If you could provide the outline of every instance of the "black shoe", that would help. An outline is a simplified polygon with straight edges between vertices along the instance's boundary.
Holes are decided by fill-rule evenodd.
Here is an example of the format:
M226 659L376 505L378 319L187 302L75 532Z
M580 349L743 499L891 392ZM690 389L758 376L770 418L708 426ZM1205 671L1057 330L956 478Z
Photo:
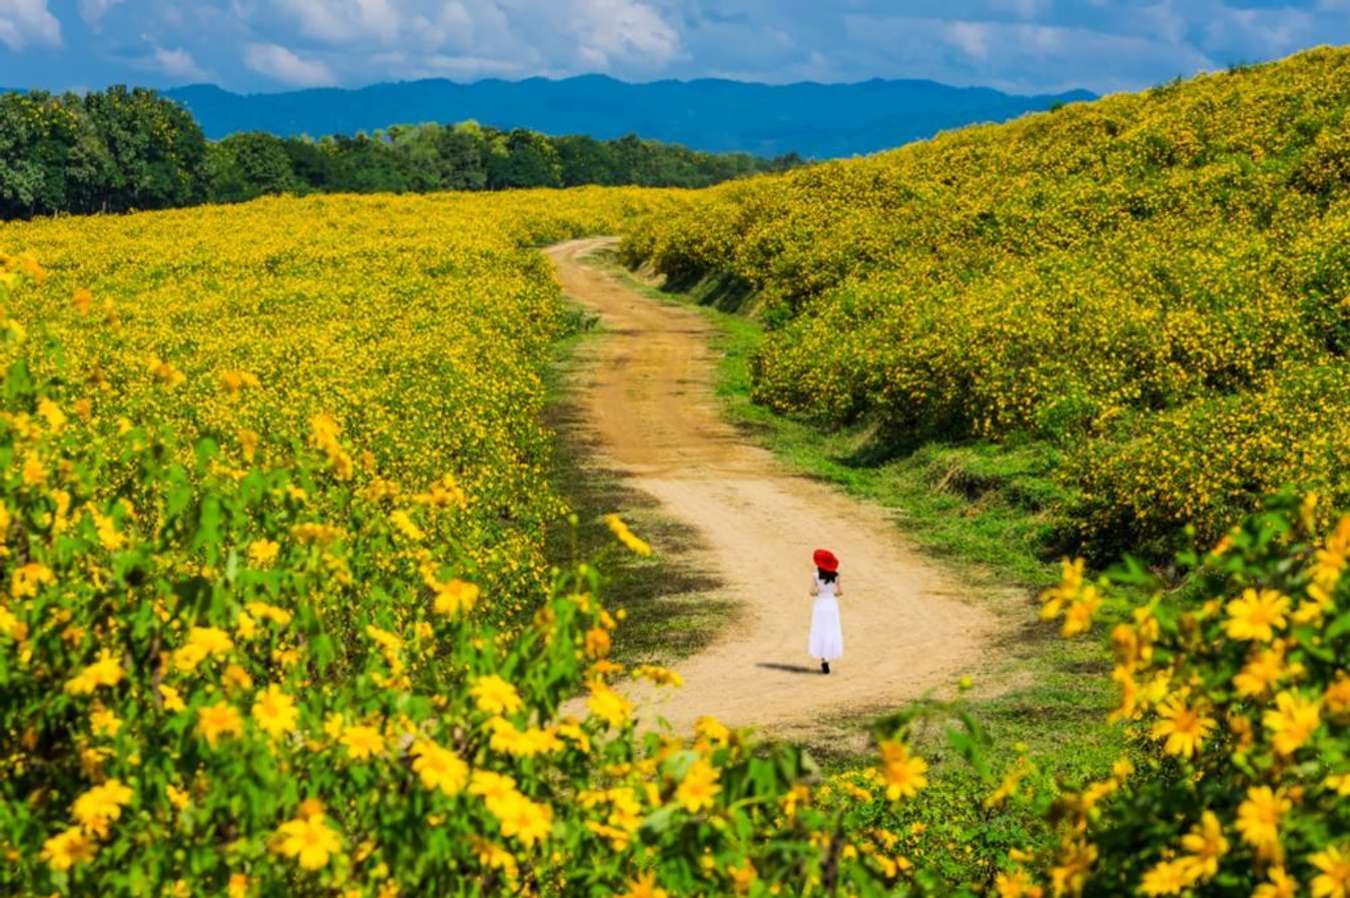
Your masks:
M823 674L830 674L830 666L828 661L822 661L821 665L821 669Z

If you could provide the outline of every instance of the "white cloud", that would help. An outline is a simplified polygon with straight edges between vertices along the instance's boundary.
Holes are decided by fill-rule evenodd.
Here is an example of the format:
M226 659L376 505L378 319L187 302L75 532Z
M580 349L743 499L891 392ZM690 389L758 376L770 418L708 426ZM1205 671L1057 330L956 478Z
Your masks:
M287 48L276 44L254 43L247 47L244 59L246 66L253 71L279 82L298 87L328 86L337 83L337 78L329 67L321 61L303 59Z
M81 17L92 27L96 27L111 8L125 1L123 0L80 0L79 6Z
M182 49L169 49L156 46L150 55L143 60L144 64L170 77L183 80L202 81L207 80L208 75L197 63L190 53Z
M62 43L60 21L48 10L46 0L0 0L0 42L16 53L30 46L60 47Z
M988 44L991 27L989 23L971 22L952 22L947 29L948 39L959 48L968 56L978 59L984 59L988 53Z
M387 46L397 40L406 13L388 0L281 0L278 6L296 20L303 35L321 41L335 44L358 43L372 39Z
M576 0L568 15L567 4L561 4L564 13L562 23L579 41L577 48L582 62L593 68L609 68L613 62L623 62L650 69L658 69L668 64L679 55L681 48L680 36L651 5L633 0Z
M1325 33L1316 17L1304 11L1286 8L1266 9L1237 9L1224 7L1209 19L1204 32L1203 46L1215 52L1226 54L1221 62L1248 62L1285 55L1296 50L1325 40Z
M377 58L373 61L385 65L388 71L395 73L400 78L418 79L423 78L448 78L456 80L474 80L491 77L528 77L531 73L517 60L482 57L470 55L458 56L435 54L410 58L403 54L394 59Z
M887 67L886 77L924 77L956 84L989 86L1018 93L1042 93L1084 87L1103 92L1136 89L1178 75L1216 68L1209 55L1188 43L1171 41L1159 36L1101 31L1089 28L1017 22L983 21L954 23L947 19L905 16L857 15L848 17L847 38L853 49L854 65ZM890 60L903 60L901 68Z

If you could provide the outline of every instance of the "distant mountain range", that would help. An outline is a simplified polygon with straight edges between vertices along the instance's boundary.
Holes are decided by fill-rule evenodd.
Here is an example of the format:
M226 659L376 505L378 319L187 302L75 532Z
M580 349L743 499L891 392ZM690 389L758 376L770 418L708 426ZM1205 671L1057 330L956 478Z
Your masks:
M708 151L744 151L770 157L792 152L811 158L829 158L871 153L972 123L1001 121L1062 103L1095 98L1087 90L1040 96L1009 95L989 88L960 88L922 80L875 80L852 84L803 83L775 85L709 79L633 84L594 74L560 80L537 78L520 81L486 80L468 84L439 80L378 84L359 89L315 89L269 94L239 95L214 86L197 85L163 91L193 112L209 137L218 138L240 131L260 130L280 135L352 133L397 123L454 122L471 119L500 128L526 128L550 134L585 134L604 139L633 134Z

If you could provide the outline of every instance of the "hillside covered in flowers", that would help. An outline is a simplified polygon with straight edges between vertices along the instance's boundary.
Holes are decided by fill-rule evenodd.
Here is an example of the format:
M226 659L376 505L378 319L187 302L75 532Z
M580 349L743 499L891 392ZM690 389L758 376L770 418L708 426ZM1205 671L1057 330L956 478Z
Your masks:
M1329 505L1350 501L1350 363L1350 49L1325 47L1292 58L1032 115L1009 124L960 130L888 153L715 188L694 196L681 215L657 215L627 235L628 261L650 263L674 285L715 278L754 292L770 333L753 369L756 401L830 427L865 423L877 432L875 454L898 454L923 441L1047 442L1060 459L1055 474L1066 494L1055 511L1074 538L1106 557L1125 548L1166 549L1184 524L1214 540L1265 493L1292 484L1319 488Z

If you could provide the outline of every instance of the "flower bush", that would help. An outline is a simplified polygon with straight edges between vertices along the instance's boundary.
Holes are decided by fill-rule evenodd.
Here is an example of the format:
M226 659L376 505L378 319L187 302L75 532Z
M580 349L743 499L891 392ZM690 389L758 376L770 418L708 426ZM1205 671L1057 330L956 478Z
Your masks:
M1193 571L1180 589L1164 589L1136 565L1094 583L1084 577L1081 565L1066 565L1064 581L1047 595L1043 614L1074 634L1101 608L1114 604L1123 620L1110 630L1121 704L1111 715L1131 732L1140 750L1134 759L1122 758L1111 777L1082 789L1037 796L1041 811L1059 824L1060 844L1040 860L1043 880L1028 872L1035 864L1018 864L1003 876L1003 894L1170 895L1249 895L1266 898L1311 894L1317 898L1337 898L1350 893L1350 577L1350 515L1329 528L1319 523L1317 496L1280 500L1232 531L1209 553L1184 559ZM1121 598L1121 587L1153 589L1151 600L1141 605Z
M889 449L925 440L1045 440L1064 449L1068 502L1057 509L1098 559L1109 560L1124 547L1169 553L1168 539L1188 523L1213 540L1269 491L1293 482L1350 505L1342 432L1350 321L1350 181L1344 175L1350 50L1322 47L1286 60L1029 116L1004 125L968 128L870 158L830 163L701 192L682 209L649 217L629 230L624 249L630 263L647 262L676 285L703 277L737 280L758 293L760 317L770 328L752 371L755 401L830 426L869 424Z

